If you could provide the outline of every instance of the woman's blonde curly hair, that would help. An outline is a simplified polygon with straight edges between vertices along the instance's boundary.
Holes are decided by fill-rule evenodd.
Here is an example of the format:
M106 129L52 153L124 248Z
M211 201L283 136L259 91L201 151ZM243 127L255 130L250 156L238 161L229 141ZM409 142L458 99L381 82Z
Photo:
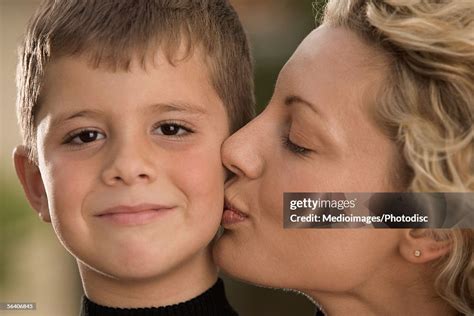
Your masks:
M380 127L400 146L404 168L396 171L406 190L417 192L474 192L474 1L470 0L334 0L327 4L322 22L335 27L346 27L385 54L390 61L389 74L375 106L375 117ZM432 230L433 237L450 240L453 244L450 253L435 264L438 271L435 281L435 287L440 296L461 313L474 316L474 229L450 229L446 230Z

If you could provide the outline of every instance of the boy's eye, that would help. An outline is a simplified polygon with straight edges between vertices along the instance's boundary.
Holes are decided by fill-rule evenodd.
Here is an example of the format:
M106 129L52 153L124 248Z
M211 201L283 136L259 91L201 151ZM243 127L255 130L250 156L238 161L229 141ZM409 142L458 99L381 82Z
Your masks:
M177 123L160 123L155 129L156 133L160 135L169 136L185 136L186 134L193 133L190 129L183 126Z
M80 130L82 131L72 133L72 134L68 136L64 143L66 143L76 145L80 145L93 142L105 138L105 135L98 131L92 130Z

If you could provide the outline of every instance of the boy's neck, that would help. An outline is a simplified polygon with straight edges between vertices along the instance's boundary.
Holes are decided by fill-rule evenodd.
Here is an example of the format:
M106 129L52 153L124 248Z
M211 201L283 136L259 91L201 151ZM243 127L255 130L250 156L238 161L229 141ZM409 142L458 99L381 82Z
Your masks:
M79 261L78 264L85 294L91 301L104 306L127 308L150 307L168 306L189 300L201 294L211 287L217 281L217 268L213 262L209 249L206 249L197 255L191 260L181 266L170 272L153 278L136 280L123 280L107 276L91 269Z

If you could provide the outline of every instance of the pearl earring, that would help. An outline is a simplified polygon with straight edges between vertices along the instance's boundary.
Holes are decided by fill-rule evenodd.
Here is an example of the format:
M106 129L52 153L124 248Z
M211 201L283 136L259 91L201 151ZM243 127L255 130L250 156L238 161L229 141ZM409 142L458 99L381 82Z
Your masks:
M419 250L415 250L414 253L415 258L416 257L420 257L421 255L421 251Z

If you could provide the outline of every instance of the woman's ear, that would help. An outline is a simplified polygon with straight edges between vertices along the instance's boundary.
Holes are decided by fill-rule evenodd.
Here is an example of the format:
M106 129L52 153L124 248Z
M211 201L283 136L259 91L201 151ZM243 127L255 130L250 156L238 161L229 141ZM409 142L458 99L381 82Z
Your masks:
M51 222L47 198L43 181L38 167L28 156L28 152L26 146L18 146L14 149L13 158L16 172L28 200L33 209L37 212L41 219L46 222Z
M399 251L402 257L409 262L414 263L426 263L442 257L451 251L452 244L450 240L443 239L439 238L433 230L429 229L403 229L399 247Z

